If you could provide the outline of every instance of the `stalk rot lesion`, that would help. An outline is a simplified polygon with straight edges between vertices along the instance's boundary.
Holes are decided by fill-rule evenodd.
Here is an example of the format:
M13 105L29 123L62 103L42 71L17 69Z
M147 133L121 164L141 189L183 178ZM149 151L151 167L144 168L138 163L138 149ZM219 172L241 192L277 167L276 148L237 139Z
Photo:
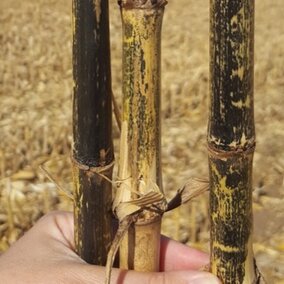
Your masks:
M75 188L73 196L74 200L75 244L77 253L87 262L105 266L112 239L112 214L111 210L112 200L112 187L108 180L112 180L112 173L114 158L112 139L111 77L110 58L109 20L108 1L100 0L73 0L73 75L74 83L73 106L73 149L72 154L74 187Z
M159 267L159 241L161 218L165 201L162 188L160 157L160 65L161 31L164 8L164 1L119 1L123 25L123 106L121 124L121 133L120 156L117 189L113 207L116 215L121 222L128 216L135 214L135 223L130 225L120 245L120 268L133 269L140 271L157 271Z
M253 102L254 40L254 1L248 0L210 0L210 107L208 129L209 170L210 185L211 255L211 272L218 276L225 283L258 283L260 276L255 264L252 247L252 165L255 146L255 134Z

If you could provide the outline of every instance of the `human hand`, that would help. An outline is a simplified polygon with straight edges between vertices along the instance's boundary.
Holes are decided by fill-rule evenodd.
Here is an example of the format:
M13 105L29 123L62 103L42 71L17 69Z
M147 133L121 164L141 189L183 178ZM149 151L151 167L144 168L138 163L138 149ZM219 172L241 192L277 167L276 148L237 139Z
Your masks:
M88 264L79 257L74 251L74 237L73 214L66 212L52 212L40 219L32 229L31 229L6 252L0 258L0 267L1 283L15 284L18 283L29 283L46 284L59 283L63 284L92 283L104 284L105 268ZM206 254L194 249L188 247L170 239L163 237L161 244L161 272L154 273L146 273L113 269L112 274L112 283L138 284L147 283L153 283L157 284L168 283L214 284L215 283L221 283L210 273L198 271L199 268L207 264L209 260Z

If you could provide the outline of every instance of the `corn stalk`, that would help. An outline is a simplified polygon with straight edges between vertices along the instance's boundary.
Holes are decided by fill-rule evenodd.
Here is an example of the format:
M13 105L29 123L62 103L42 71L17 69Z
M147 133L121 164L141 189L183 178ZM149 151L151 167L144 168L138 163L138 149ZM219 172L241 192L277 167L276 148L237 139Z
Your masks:
M109 29L108 1L102 0L73 0L73 72L74 84L73 107L73 174L75 187L74 196L75 240L76 251L86 262L101 265L106 265L107 254L111 243L112 228L111 221L112 186L107 179L111 179L114 158L112 141L111 84Z
M255 145L255 134L253 100L254 54L254 0L211 0L210 26L211 30L210 47L211 60L210 64L211 82L210 86L211 100L208 133L210 184L211 249L211 271L221 279L223 283L258 283L259 276L255 265L252 248L252 164Z
M114 209L120 221L135 213L135 218L129 219L133 222L128 229L122 241L120 248L120 267L126 269L133 269L137 271L159 271L159 263L160 237L161 217L166 204L163 196L160 157L160 83L161 31L164 8L166 2L162 0L154 1L125 0L119 2L120 6L123 26L123 103L122 124L118 180L119 182L114 203Z

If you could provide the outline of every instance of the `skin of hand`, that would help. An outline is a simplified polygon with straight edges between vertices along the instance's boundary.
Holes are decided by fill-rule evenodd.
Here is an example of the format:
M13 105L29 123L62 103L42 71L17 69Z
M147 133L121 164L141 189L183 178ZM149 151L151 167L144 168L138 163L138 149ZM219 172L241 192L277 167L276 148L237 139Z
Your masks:
M52 212L43 217L21 238L6 252L0 257L0 269L1 283L6 283L10 284L19 283L54 284L52 283L65 284L85 284L104 283L105 271L104 267L97 266L88 264L79 257L74 251L74 235L73 214L68 212ZM195 249L192 249L175 241L162 237L161 246L161 272L150 273L146 273L113 269L112 274L112 283L134 284L151 283L155 284L172 283L211 284L220 283L216 277L209 273L197 270L209 262L208 255Z

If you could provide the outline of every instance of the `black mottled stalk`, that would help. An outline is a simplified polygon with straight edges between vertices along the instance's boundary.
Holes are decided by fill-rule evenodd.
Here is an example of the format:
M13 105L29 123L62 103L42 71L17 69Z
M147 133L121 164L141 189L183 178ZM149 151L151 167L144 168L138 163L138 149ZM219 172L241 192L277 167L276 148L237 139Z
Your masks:
M103 176L111 179L114 156L113 154L112 135L111 82L110 55L109 28L108 1L102 0L73 0L73 72L74 84L73 107L73 172L75 187L74 196L75 238L76 251L86 262L105 266L109 248L111 243L111 213L112 191L111 184Z
M210 63L211 83L210 87L211 101L208 130L209 163L210 179L210 207L211 229L211 271L219 277L223 283L257 283L257 275L252 248L252 164L255 145L255 135L253 101L254 53L254 0L211 0L210 26L211 30L210 39L210 51L211 59Z

